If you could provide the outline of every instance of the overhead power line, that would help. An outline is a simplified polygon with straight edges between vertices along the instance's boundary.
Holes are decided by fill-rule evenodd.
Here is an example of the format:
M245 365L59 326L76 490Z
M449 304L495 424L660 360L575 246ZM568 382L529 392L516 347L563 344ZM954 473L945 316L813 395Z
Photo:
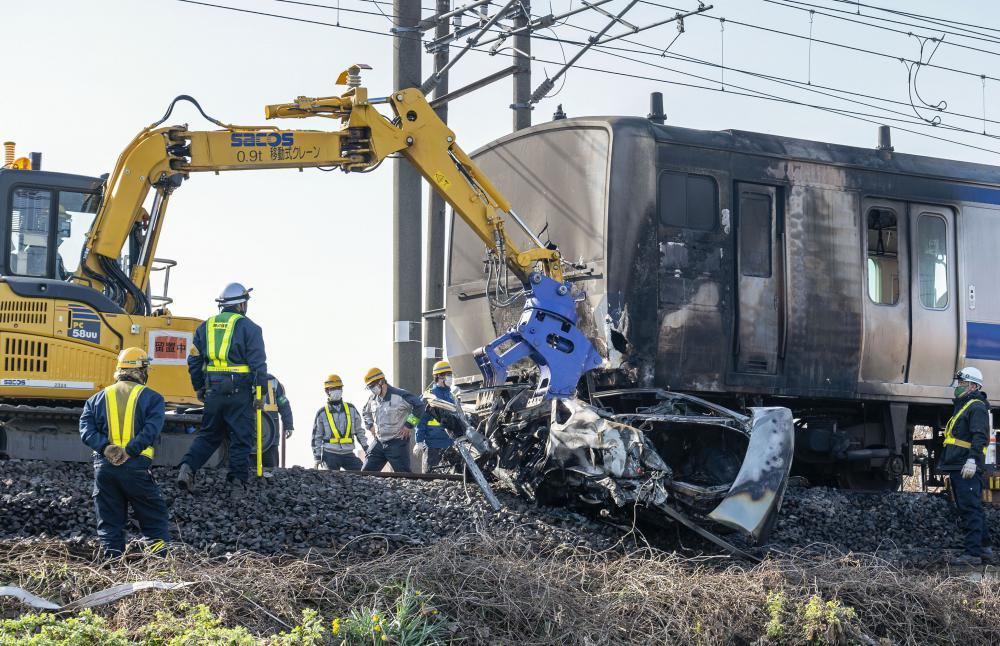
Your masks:
M232 11L242 13L316 25L382 36L392 35L380 31L363 28L344 25L337 23L332 23L277 14L229 6L221 5L195 0L175 0L178 2ZM403 33L400 37L407 37Z
M850 5L858 8L862 7L895 15L897 15L925 21L937 25L952 25L961 27L965 27L968 33L979 35L984 35L976 30L983 29L994 32L1000 33L1000 29L937 17L925 15L882 7L876 5L868 4L855 0L831 0L834 2Z
M764 92L760 90L738 86L729 86L738 90L687 82L671 79L577 64L577 69L608 75L666 84L700 90L721 93L813 109L877 125L883 125L883 120L902 120L825 105L802 101ZM386 37L394 37L390 33L300 18L250 10L194 0L175 0L180 2L272 18L287 20L328 27L346 29ZM994 154L1000 154L1000 151L899 126L895 126L897 130L918 136L951 144ZM666 71L690 77L699 78L689 72L665 68ZM548 64L559 64L558 61L535 57L536 61ZM499 52L494 55L513 57L513 53ZM913 126L928 125L911 121L906 123ZM480 50L472 50L476 53L490 55L490 53Z
M925 62L886 52L859 47L839 42L807 37L803 35L771 27L749 23L729 18L702 13L696 17L715 20L728 25L736 25L756 30L843 49L877 57L898 61L902 63L923 66L962 75L978 78L984 77L993 81L1000 81L1000 78L976 72ZM674 11L679 8L648 0L639 0L645 4Z
M937 41L946 46L969 50L1000 57L1000 52L942 39L937 34L954 35L966 38L971 38L960 33L943 30L935 30L935 34L914 34L913 32L877 24L853 18L856 14L848 11L797 0L762 0L763 2L790 9L817 15L905 36L915 36ZM886 19L870 17L875 20L883 20L930 31L930 27ZM1000 38L988 41L1000 44ZM975 40L984 40L979 37Z

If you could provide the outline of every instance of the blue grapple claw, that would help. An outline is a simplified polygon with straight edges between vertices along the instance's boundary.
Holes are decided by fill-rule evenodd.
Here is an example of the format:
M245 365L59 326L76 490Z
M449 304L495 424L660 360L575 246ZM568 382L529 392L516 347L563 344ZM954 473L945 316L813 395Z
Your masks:
M539 380L535 395L546 399L574 397L579 379L588 371L599 366L603 359L587 338L576 326L576 306L568 283L560 283L535 271L529 275L530 292L517 325L495 340L475 352L475 358L487 388L504 384L510 366L524 358L532 360L539 368ZM499 348L508 343L512 344L500 354Z

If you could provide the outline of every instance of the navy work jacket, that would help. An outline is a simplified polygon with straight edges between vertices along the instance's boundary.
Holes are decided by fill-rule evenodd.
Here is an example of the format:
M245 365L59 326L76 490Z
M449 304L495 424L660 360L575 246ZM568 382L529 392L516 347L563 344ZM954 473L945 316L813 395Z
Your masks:
M428 448L446 448L452 445L453 441L443 426L429 424L434 418L428 406L421 417L416 429L415 439L416 443L425 443ZM440 399L450 402L455 404L455 399L450 389L445 386L436 385L429 391Z
M132 438L124 449L132 459L152 462L149 458L141 455L142 451L152 446L162 431L165 418L165 403L162 396L147 386L140 393L136 401ZM80 418L79 428L82 441L95 452L95 460L104 461L103 451L110 443L105 392L102 390L89 398L86 402Z
M239 384L266 386L267 377L266 352L261 328L247 317L244 316L236 322L227 358L228 363L232 365L247 365L250 369L250 373L213 373L216 374L232 374L234 381ZM206 332L206 322L202 322L196 329L193 342L197 352L192 352L188 358L188 368L192 385L196 392L206 386L206 377L205 366L210 362L207 351Z
M984 403L972 403L956 421L952 428L952 434L955 439L971 444L969 448L951 444L944 445L938 468L942 471L959 471L970 457L975 459L978 466L983 467L985 457L983 449L989 444L989 404L985 392L977 391L954 400L954 416L969 402L974 399L980 400Z

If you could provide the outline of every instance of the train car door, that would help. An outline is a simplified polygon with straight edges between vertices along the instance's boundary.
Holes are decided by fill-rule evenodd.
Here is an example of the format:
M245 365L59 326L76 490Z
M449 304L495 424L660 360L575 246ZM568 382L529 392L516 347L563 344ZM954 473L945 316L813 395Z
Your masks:
M864 235L863 244L865 266L864 305L864 343L860 374L861 382L888 383L901 383L905 382L910 340L910 318L908 232L907 208L904 202L867 198L862 201Z
M781 345L784 335L784 244L781 193L777 187L736 182L737 223L737 283L738 287L737 330L735 342L736 372L777 375Z
M948 207L910 203L909 210L911 257L910 286L911 308L911 346L908 382L916 385L945 386L950 384L957 369L955 362L958 355L958 296L956 282L954 211Z

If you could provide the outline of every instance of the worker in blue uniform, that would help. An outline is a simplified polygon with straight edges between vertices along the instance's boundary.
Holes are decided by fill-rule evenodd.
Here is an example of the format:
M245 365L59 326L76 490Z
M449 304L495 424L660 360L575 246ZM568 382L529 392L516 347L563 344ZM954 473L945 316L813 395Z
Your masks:
M964 553L952 562L956 565L980 565L983 560L993 560L993 553L989 545L989 530L982 504L982 480L986 449L989 441L989 402L983 388L984 382L982 372L974 367L965 367L955 375L956 385L954 395L954 412L945 428L943 447L938 469L948 475L964 533Z
M421 455L422 473L428 473L440 463L443 454L454 442L439 421L435 419L428 407L422 416L416 428L415 439L416 445ZM453 384L453 375L451 367L447 360L436 361L432 368L433 385L429 390L429 395L453 404L456 403L451 389Z
M286 441L290 438L294 430L293 413L283 385L273 374L267 374L267 385L263 390L263 395L265 407L265 414L271 415L275 422L275 428L278 429L278 422L276 418L280 418L280 427ZM270 469L279 466L279 447L280 439L275 436L275 442L263 453L263 468ZM264 477L271 477L271 471L265 470ZM273 411L277 408L277 417L275 417Z
M229 441L229 469L227 481L245 486L249 477L249 458L256 441L255 409L264 407L262 401L255 398L255 388L266 386L267 377L266 354L261 328L246 316L250 290L238 283L229 283L216 300L221 311L200 325L195 332L192 351L188 359L188 368L192 385L204 407L202 426L182 460L177 478L177 486L190 492L194 490L194 474L215 452L227 436Z
M163 429L165 408L163 397L147 386L149 357L141 348L131 347L121 351L117 360L114 383L86 400L79 424L81 440L94 451L95 482L94 487L98 537L107 556L120 556L125 548L125 529L130 504L150 551L160 552L170 539L168 509L150 470L153 458L153 445Z

